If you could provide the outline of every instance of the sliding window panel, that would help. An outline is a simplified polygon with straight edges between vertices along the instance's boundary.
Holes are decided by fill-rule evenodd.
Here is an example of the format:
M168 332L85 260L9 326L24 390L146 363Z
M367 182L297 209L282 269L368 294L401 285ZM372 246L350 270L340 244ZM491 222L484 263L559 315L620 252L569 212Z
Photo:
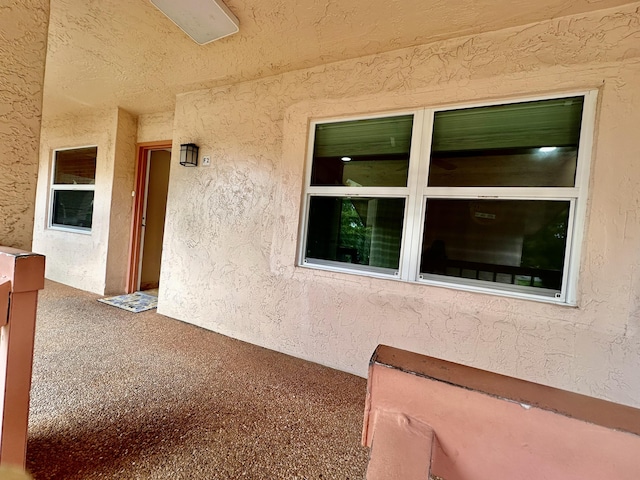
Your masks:
M52 218L52 225L56 226L73 227L84 229L90 229L92 226L94 195L94 190L55 190L53 193Z
M584 97L565 98L435 112L428 184L431 187L573 187L575 183Z
M464 283L468 280L498 289L528 291L539 294L553 296L561 291L563 279L571 203L567 200L502 200L429 198L426 202L426 211L420 267L420 278L445 280L454 283Z
M73 149L56 151L55 156L55 163L53 181L53 185L91 185L95 184L96 167L97 147L88 147Z
M326 186L361 187L406 187L409 173L409 162L413 122L413 114L400 116L317 124L315 130L311 177L311 187Z
M309 201L308 222L304 263L309 264L341 266L348 269L376 272L395 275L399 269L405 206L405 198L394 198L311 196Z

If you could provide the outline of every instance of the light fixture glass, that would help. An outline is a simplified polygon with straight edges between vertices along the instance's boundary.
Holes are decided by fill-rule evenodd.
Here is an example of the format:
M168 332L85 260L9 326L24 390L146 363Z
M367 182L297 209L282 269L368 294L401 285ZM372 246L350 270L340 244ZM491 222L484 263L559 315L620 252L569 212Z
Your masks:
M195 144L190 143L186 144L182 144L180 148L180 165L188 167L196 167L198 164L198 157L199 147Z
M352 160L351 157L345 156L344 156L340 159L344 162L348 162Z
M197 43L202 45L238 32L239 28L239 22L235 15L219 0L151 0L152 4L162 12Z
M549 153L553 152L558 148L554 146L549 146L547 147L540 147L539 150L542 153Z

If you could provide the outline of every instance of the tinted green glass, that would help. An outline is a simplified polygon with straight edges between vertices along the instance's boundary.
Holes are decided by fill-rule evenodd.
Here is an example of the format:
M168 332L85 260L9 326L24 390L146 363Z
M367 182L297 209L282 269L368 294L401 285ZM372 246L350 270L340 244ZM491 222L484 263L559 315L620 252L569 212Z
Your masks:
M311 186L372 186L403 187L407 185L413 116L403 116L320 124L316 125L311 182Z
M306 251L306 258L340 262L384 268L395 269L399 267L400 246L401 244L405 202L404 198L350 198L315 196L310 199L309 216Z
M486 186L507 187L574 187L583 104L583 97L568 98L436 112L434 119L433 139L428 182L429 186L456 187Z
M92 222L94 191L75 190L63 191L54 191L53 202L53 209L52 224L59 225L86 228L91 228Z
M428 199L425 223L420 273L476 279L500 283L543 288L559 291L561 287L568 228L570 201L487 200L449 199Z

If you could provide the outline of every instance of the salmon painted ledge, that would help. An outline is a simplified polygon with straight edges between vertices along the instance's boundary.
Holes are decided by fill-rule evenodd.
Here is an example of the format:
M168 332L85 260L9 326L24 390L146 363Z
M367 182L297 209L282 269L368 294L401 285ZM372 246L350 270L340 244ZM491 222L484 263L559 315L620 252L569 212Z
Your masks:
M369 365L370 374L374 364L444 383L529 407L534 407L603 427L640 436L640 409L515 378L399 349L385 345L379 345L372 356ZM370 399L371 385L369 381L368 386L367 404ZM366 421L363 436L363 441L366 436Z

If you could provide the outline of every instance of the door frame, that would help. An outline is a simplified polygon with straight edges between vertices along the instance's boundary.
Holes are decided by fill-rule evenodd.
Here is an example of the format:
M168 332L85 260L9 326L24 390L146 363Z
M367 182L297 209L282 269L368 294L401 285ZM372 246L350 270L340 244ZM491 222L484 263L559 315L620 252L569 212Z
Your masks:
M144 210L144 205L147 174L147 160L150 152L155 150L172 149L172 140L166 140L164 141L137 143L137 157L134 176L135 180L133 195L133 210L129 249L127 274L126 293L131 293L137 290L137 283L139 274L141 251L141 243L142 221Z

